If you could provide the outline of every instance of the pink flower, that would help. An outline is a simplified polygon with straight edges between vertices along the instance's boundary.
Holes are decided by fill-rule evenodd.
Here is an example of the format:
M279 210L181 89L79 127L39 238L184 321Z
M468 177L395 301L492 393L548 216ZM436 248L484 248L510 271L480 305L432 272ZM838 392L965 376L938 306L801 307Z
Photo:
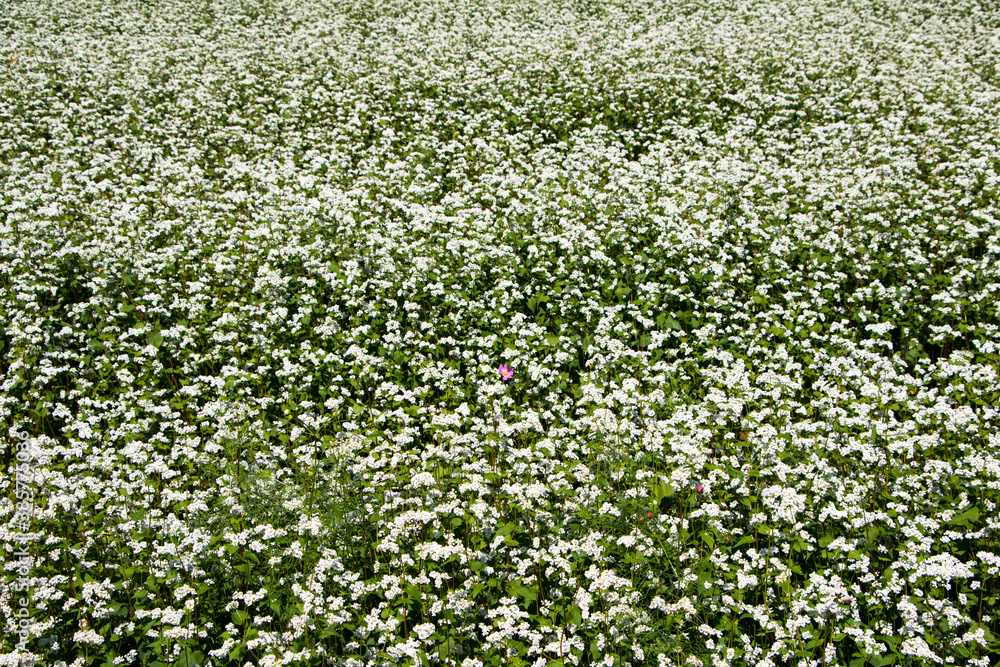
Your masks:
M508 381L513 379L513 372L511 367L505 364L501 364L498 369L501 376L502 380Z
M702 493L704 490L704 486L702 485L698 485L696 488L696 492L698 493Z
M651 519L653 517L653 513L652 512L648 512L646 517Z

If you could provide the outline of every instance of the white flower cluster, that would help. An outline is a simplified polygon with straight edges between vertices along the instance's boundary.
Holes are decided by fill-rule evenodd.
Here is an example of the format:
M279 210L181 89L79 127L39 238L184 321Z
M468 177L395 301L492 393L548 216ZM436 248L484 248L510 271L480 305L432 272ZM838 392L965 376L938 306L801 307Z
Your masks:
M376 3L234 0L115 3L8 0L0 49L0 421L11 438L28 433L39 455L0 476L0 540L9 554L30 543L31 556L8 563L12 591L0 597L0 612L13 632L19 591L51 604L31 620L44 663L72 660L96 648L134 663L155 644L172 663L190 646L218 661L281 665L318 659L341 663L542 664L775 664L799 650L826 664L851 662L851 647L940 663L997 659L995 598L1000 492L997 295L1000 291L998 9L975 0L856 2L389 0ZM29 513L34 533L13 531Z

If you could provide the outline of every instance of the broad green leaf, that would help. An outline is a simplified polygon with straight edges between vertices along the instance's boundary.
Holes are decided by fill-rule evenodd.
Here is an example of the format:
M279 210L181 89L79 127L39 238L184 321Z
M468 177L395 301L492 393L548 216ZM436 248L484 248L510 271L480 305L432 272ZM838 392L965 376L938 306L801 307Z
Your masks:
M511 534L515 530L517 526L512 523L503 523L497 530L495 535L504 536Z
M654 497L658 502L664 498L670 498L674 496L675 492L671 485L664 483L654 483L651 488Z
M183 649L171 667L202 667L205 663L205 655L199 651L188 649Z
M147 332L146 337L147 343L155 348L159 348L162 344L163 340L159 327L154 327L151 331Z
M959 526L968 526L978 520L981 514L979 508L972 506L960 514L952 518L949 524Z
M511 593L528 601L534 601L537 597L536 591L527 587L520 583L514 583L510 588Z

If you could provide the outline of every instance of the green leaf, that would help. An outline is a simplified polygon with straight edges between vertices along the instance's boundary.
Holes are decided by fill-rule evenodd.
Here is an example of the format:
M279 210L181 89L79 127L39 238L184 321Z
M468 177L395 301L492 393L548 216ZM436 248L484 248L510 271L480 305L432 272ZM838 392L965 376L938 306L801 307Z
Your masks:
M407 584L405 587L405 594L407 599L411 602L420 600L422 597L422 592L419 587L413 584Z
M533 601L537 598L537 594L535 590L529 588L518 582L514 582L510 587L510 592L517 596L529 601Z
M205 657L201 652L184 649L180 654L171 667L199 667L205 664Z
M978 508L973 506L962 513L954 517L948 522L950 525L963 526L968 526L978 520L981 514Z
M160 331L158 326L149 331L146 335L146 339L147 343L155 348L159 348L163 342L163 338Z
M647 558L645 554L636 550L635 552L629 552L624 558L624 563L635 564L640 564L646 562Z
M232 610L231 616L233 623L238 626L242 626L247 620L249 616L247 612L240 610Z
M653 484L652 490L655 498L658 502L665 498L671 498L674 494L674 490L670 484Z
M501 536L506 536L510 534L515 530L517 526L512 523L505 523L496 530L496 535Z

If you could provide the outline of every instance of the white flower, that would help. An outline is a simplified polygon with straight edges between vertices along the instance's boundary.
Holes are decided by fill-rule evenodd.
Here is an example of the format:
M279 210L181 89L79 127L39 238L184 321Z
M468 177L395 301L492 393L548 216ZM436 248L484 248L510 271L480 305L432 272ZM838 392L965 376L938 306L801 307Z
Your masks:
M73 641L76 643L100 645L104 643L104 637L92 629L88 628L88 629L76 631L73 636Z
M417 635L421 641L427 640L435 631L435 628L432 622L413 626L413 630Z
M936 663L943 663L942 658L933 652L923 638L919 637L911 637L904 640L901 649L902 654L913 657L928 659Z
M411 476L410 487L413 488L417 488L436 485L436 481L432 473L428 472L421 472Z

